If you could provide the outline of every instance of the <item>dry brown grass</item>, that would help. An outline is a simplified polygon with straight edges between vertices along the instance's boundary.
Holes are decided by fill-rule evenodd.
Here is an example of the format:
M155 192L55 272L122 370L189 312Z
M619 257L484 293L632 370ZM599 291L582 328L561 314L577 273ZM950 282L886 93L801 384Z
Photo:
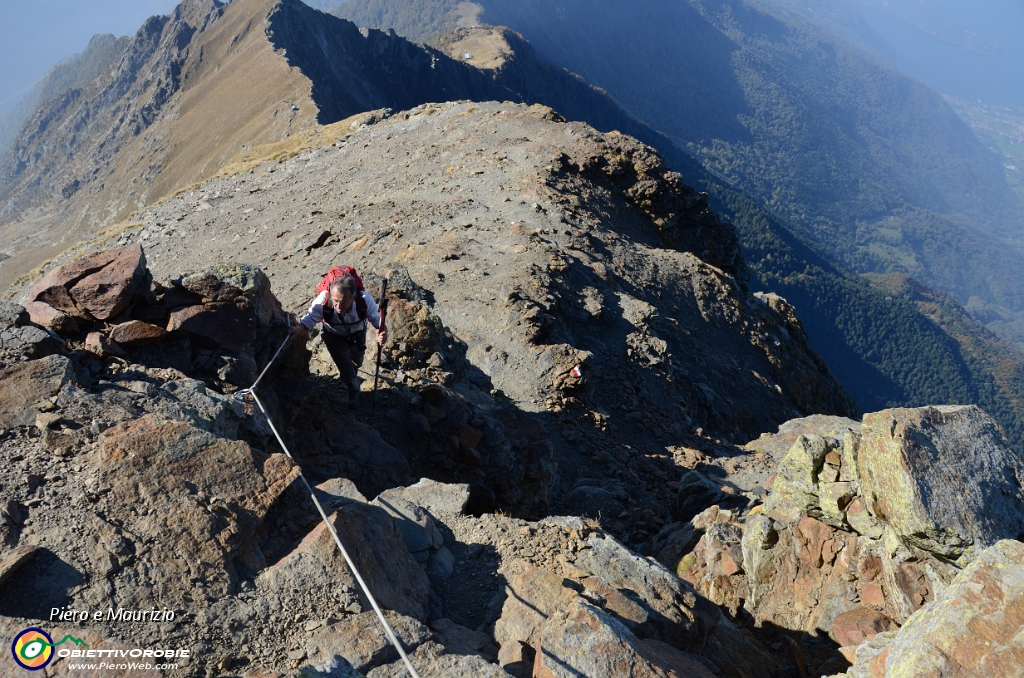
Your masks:
M357 114L338 122L308 130L283 141L255 146L241 153L230 160L213 177L228 177L249 171L267 162L288 160L305 151L333 144L342 135L348 133L373 118L380 118L383 114L382 109Z

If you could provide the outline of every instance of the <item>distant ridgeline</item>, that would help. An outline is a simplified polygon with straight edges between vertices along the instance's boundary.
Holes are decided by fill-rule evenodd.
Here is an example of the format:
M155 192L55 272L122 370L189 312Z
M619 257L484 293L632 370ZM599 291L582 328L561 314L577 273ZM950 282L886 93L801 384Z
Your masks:
M104 72L108 71L124 51L131 39L126 36L116 38L110 34L100 34L94 36L87 47L82 53L63 60L30 90L19 103L0 119L0 157L8 149L17 136L25 120L43 103L73 89L83 87Z
M460 16L459 6L465 4L463 0L349 0L345 2L335 2L336 6L329 10L332 14L353 22L362 27L393 29L400 35L416 42L426 43L456 27ZM328 0L309 0L307 4L319 6Z
M738 0L712 2L643 0L624 11L592 0L480 0L482 22L511 26L531 41L539 56L575 72L604 89L641 120L671 137L675 145L653 134L644 140L655 145L689 182L712 194L715 208L734 221L757 288L778 292L794 303L815 347L864 411L932 403L978 403L1000 421L1018 452L1024 449L1024 389L1005 375L1018 374L1023 359L1011 343L999 340L965 313L952 297L935 293L960 321L954 326L923 310L903 289L881 289L849 272L908 273L961 299L993 307L1002 321L1024 311L1024 255L1001 239L1021 205L1005 182L1002 167L936 93L796 17ZM452 0L349 0L331 11L364 26L388 28L417 41L429 41L455 26L467 7Z

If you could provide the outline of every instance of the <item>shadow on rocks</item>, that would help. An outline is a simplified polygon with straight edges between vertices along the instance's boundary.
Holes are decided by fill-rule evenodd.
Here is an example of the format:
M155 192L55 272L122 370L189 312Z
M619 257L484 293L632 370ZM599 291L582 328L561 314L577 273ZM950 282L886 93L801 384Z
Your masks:
M0 597L0 616L19 617L49 621L52 609L65 607L72 602L70 592L84 582L86 578L83 573L48 549L42 549L33 556L32 567L23 568L13 574L4 584L4 595Z

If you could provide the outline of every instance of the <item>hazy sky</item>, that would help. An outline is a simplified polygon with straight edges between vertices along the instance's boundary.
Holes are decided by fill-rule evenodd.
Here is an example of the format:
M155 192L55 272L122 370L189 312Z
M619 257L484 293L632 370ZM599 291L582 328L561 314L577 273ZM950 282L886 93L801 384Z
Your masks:
M982 100L986 103L1024 107L1024 0L860 0L867 22L888 44L892 50L891 59L896 66L918 78L941 93ZM996 48L987 54L962 47L928 33L910 22L894 17L894 8L898 11L902 5L905 16L934 16L942 19L945 25L973 35L979 42Z
M0 114L16 103L26 91L62 58L81 52L95 33L112 33L119 36L134 33L149 16L168 13L178 4L177 0L0 0Z

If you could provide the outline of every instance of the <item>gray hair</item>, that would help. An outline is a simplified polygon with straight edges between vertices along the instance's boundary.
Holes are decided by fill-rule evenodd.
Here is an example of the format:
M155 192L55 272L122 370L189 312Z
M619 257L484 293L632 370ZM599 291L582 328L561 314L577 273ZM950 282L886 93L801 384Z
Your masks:
M350 294L354 296L357 292L357 286L354 277L350 275L346 275L332 282L330 286L330 292L338 291L342 293L348 292Z

